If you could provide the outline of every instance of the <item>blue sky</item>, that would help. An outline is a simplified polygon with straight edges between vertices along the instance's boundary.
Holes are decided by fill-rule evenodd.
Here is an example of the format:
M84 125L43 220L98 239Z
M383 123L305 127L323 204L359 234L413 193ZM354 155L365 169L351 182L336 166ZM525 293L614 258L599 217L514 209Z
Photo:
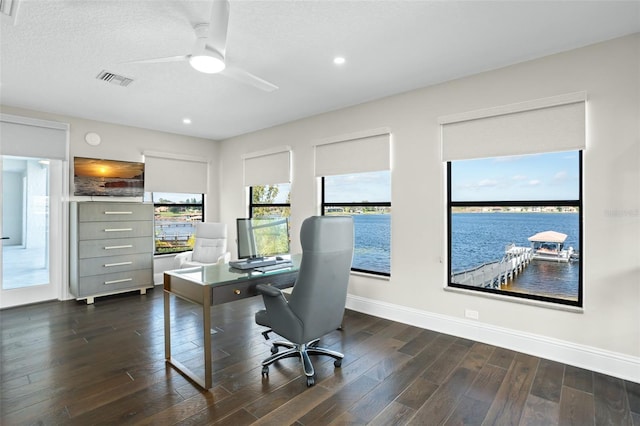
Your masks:
M558 200L576 200L579 196L579 155L577 151L520 156L500 157L484 159L457 161L452 163L452 201L483 201Z
M370 201L374 202L383 201L390 201L390 171L382 171L380 172L371 172L348 175L331 176L325 177L325 191L326 201L331 202L353 202ZM290 190L290 184L279 184L280 191L274 202L277 203L285 203L288 194Z
M371 172L348 175L329 176L325 178L325 201L330 202L360 202L364 201L373 202L391 202L391 187L390 182L391 176L389 171L380 171L378 172Z
M287 203L287 201L291 188L290 190L291 185L290 183L286 183L284 184L278 184L279 190L278 194L274 200L273 202L276 203Z

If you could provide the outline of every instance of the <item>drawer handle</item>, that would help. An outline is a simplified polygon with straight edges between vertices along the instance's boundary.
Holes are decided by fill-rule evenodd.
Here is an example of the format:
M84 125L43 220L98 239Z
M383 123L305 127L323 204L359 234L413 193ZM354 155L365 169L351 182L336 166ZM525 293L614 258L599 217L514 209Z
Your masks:
M110 228L108 229L104 229L104 232L120 232L131 231L134 229L132 228Z
M128 282L133 280L133 278L125 278L127 279L122 279L107 281L104 282L105 285L120 283L124 282Z
M241 290L237 289L235 289L234 292L234 294L239 295L241 294Z
M128 245L110 246L105 246L104 248L105 250L118 249L131 248L134 246L130 244Z
M120 262L116 263L104 264L104 267L109 267L118 266L129 265L133 264L133 261L129 261L125 262Z
M105 211L104 214L107 215L126 215L133 214L133 212L131 211Z

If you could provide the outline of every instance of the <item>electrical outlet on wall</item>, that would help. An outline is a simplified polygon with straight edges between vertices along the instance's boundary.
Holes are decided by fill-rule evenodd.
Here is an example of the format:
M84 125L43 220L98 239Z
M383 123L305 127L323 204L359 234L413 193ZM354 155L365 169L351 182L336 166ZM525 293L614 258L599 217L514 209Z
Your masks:
M478 320L479 318L479 312L474 310L469 309L465 309L465 317L468 318Z

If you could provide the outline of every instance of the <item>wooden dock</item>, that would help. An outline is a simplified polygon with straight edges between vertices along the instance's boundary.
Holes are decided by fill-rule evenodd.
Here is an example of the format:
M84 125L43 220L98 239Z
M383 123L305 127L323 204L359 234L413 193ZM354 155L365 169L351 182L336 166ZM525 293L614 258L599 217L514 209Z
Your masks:
M486 263L470 269L452 274L451 278L451 282L470 286L488 288L500 288L500 286L515 278L530 263L533 253L532 249L527 247L517 247L513 244L506 247L504 257L499 261Z

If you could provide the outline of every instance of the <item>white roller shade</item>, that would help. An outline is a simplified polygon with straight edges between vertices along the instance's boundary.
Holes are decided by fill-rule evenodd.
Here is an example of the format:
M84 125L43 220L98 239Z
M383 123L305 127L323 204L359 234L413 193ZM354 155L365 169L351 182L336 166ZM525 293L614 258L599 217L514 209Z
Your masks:
M386 170L390 169L390 133L384 133L363 137L315 145L315 177Z
M282 148L276 148L272 150L247 154L243 156L244 164L244 186L270 185L291 182L291 152L290 147L284 147Z
M0 117L0 154L5 155L66 160L67 152L67 133L68 125L63 123L49 122L34 119L11 116L3 114Z
M201 158L165 153L145 152L145 191L154 192L191 193L195 194L208 192L208 161Z
M506 106L441 118L442 132L442 160L446 161L541 153L585 149L585 105L586 95L582 92Z

